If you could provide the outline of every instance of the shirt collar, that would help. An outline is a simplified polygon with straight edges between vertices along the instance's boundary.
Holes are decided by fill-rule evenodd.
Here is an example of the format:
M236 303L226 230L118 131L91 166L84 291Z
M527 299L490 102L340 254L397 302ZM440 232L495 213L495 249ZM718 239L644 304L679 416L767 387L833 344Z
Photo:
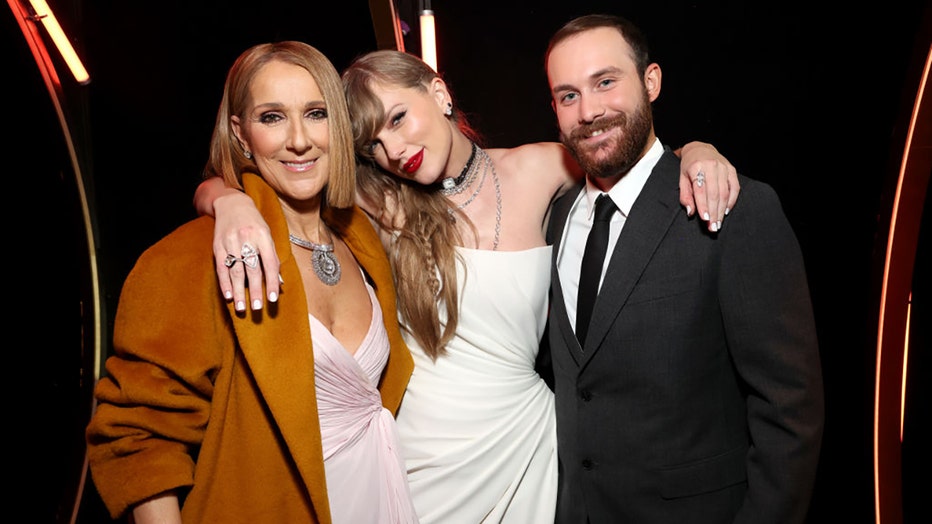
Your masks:
M610 196L623 216L627 217L630 210L653 169L663 154L664 149L659 139L655 138L653 143L646 153L608 192ZM603 192L586 177L585 199L587 207L586 216L591 220L595 210L595 200Z

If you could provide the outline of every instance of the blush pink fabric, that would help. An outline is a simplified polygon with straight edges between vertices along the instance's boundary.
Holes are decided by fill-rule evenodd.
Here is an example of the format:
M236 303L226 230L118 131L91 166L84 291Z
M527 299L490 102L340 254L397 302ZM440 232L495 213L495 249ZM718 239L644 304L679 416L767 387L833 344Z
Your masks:
M395 420L391 413L383 407L377 385L389 355L389 344L378 302L373 290L367 285L373 307L369 331L359 348L352 354L313 316L309 315L313 341L317 399L319 412L329 501L334 524L361 524L368 523L405 524L418 523L411 499L403 460L401 456Z

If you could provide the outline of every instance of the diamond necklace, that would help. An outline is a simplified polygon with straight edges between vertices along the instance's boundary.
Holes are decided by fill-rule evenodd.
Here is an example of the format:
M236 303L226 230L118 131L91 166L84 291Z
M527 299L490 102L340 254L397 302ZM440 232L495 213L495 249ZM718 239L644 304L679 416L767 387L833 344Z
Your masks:
M462 210L471 203L480 193L489 170L490 168L495 189L496 201L496 212L495 231L492 251L497 250L500 242L502 206L502 200L500 183L495 166L491 159L485 151L476 147L473 154L478 157L476 173L481 167L482 173L478 186L474 193L465 201L456 207L457 210ZM452 208L448 208L448 213L451 219L455 222L455 212Z
M333 244L318 244L298 237L289 233L289 240L294 244L312 251L311 257L312 267L319 280L329 286L337 285L341 277L341 267L335 256Z
M452 196L460 193L470 186L475 179L479 169L472 169L478 148L477 144L473 142L470 156L462 170L459 176L455 178L449 177L442 180L440 184L442 186L437 190L445 196Z

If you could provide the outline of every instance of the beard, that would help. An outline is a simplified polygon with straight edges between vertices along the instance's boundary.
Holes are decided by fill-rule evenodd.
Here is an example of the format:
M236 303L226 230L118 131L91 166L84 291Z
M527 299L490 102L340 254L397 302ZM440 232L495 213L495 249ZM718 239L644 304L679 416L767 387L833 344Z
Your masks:
M582 126L576 129L568 136L561 132L560 139L587 175L597 178L607 178L626 174L641 157L645 149L652 127L652 109L645 89L640 104L631 115L623 113ZM586 145L584 141L594 132L605 131L617 127L623 131L620 137L606 141L594 147Z

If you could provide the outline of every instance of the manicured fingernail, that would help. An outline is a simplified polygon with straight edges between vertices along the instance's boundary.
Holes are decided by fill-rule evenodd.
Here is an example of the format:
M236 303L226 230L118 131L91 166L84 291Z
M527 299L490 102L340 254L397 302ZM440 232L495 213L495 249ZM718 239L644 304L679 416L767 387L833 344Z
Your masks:
M718 230L718 223L716 222L711 222L710 225L710 230L713 232L717 232Z
M226 291L224 294L225 299L229 300L232 299L232 295L233 296L231 291Z
M719 220L716 224L716 229L717 231L721 229L722 225L722 222L720 221Z
M708 212L705 212L703 215L703 219L706 221L708 221L710 220L710 216Z
M728 215L730 211L730 208L726 208L725 211L725 215Z
M270 292L268 298L270 302L277 302L278 294L274 292Z
M691 206L688 206L687 204L686 209L687 216L692 216L692 210Z
M254 310L258 310L262 308L262 301L258 299L255 299L252 303L252 309Z
M236 301L235 308L236 310L241 312L245 310L245 303L242 301L238 301L237 303Z

